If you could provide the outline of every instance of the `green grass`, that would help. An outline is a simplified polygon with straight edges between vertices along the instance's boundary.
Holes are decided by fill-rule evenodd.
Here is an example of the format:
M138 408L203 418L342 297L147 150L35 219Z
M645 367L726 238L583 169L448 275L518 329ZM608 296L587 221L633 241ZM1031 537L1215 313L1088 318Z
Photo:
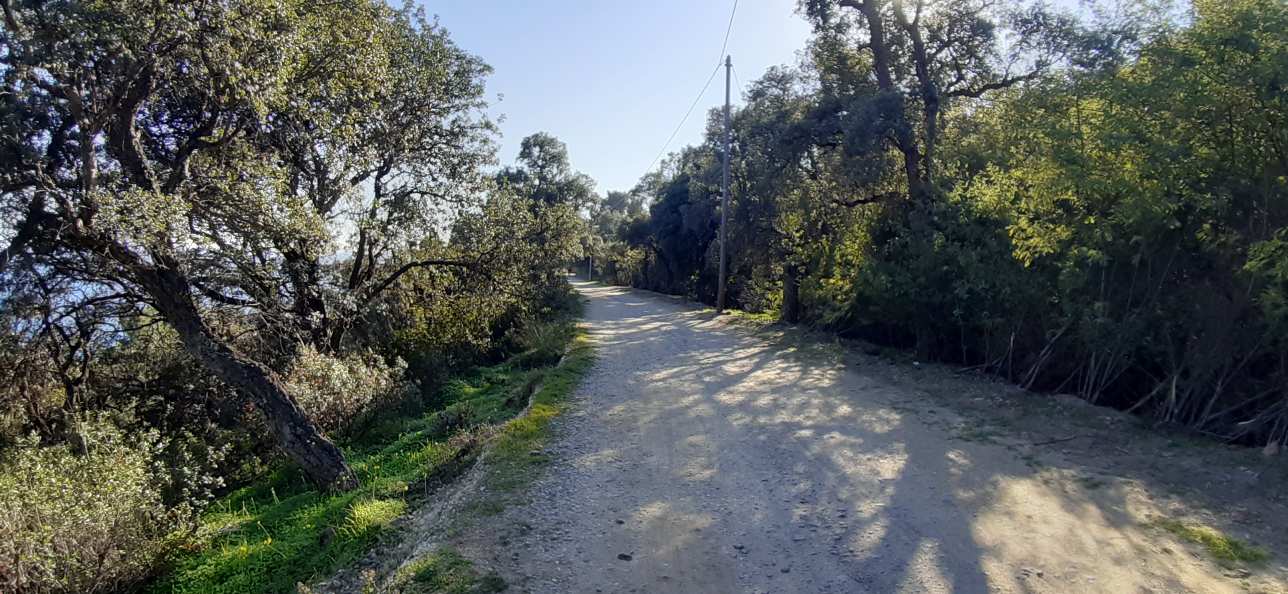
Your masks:
M493 573L482 575L474 568L473 564L454 550L445 547L440 548L402 568L394 579L393 590L402 594L490 594L504 591L508 586L501 577Z
M542 443L545 428L589 362L589 347L579 340L566 367L530 369L527 359L479 369L443 388L443 409L417 415L391 416L372 423L365 431L341 444L363 486L351 492L335 494L316 491L296 469L281 468L258 482L224 496L205 514L197 536L174 557L172 570L148 589L156 593L242 593L293 592L297 583L317 580L350 563L394 531L394 521L435 486L448 482L467 469L482 449L482 433L473 427L502 424L495 438L501 483L516 484L524 466L539 463L516 455ZM544 383L529 416L513 418L527 404L526 389L543 379Z
M1269 559L1270 554L1262 548L1254 546L1223 534L1215 529L1204 526L1189 524L1176 520L1163 518L1154 521L1153 524L1188 542L1200 545L1213 557L1224 566L1234 563L1258 563Z
M726 309L725 313L740 321L755 326L766 326L778 323L780 320L778 311L755 312L751 312L735 309Z
M593 349L582 334L575 337L563 364L544 376L542 387L533 395L531 408L526 415L512 419L503 425L493 441L486 467L487 498L472 503L471 510L478 516L496 515L515 500L516 495L536 477L537 473L550 459L543 451L551 436L551 422L566 409L570 395L594 361Z

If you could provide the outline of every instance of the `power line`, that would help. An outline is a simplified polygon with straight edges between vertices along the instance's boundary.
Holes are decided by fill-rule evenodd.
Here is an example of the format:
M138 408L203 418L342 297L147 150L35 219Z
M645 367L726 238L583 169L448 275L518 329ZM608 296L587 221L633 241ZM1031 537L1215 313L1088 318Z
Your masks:
M738 4L738 0L734 0L721 49L714 69L679 123L669 137L657 155L646 169L645 174L651 171L665 153L667 149L704 95L714 77L723 64L735 17Z
M726 32L720 53L718 57L717 64L724 59L728 43L730 37L738 3L738 0L735 0L731 12Z
M646 170L646 174L652 170L665 152L704 95L714 77L722 65L718 63L715 68L692 103L679 123L671 134L662 148Z
M743 96L744 90L743 86L742 86L735 67L732 68L733 78L735 83L738 89L738 94L740 98Z

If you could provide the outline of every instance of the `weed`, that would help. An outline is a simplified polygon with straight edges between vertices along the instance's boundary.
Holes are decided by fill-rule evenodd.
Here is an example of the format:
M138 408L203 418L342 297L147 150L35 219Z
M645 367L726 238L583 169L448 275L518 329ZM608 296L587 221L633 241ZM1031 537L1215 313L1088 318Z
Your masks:
M1086 490L1096 490L1110 485L1107 481L1098 477L1090 476L1079 476L1076 480L1081 487Z
M480 575L471 562L450 548L439 548L404 567L394 579L393 591L402 594L487 594L501 592L508 586L502 578L494 573Z
M973 425L971 426L961 427L956 431L954 436L958 439L965 441L970 441L982 443L997 443L996 438L998 433L994 428L982 426Z
M1210 527L1189 524L1173 519L1161 518L1154 521L1153 524L1186 541L1200 545L1206 549L1210 555L1223 565L1227 565L1238 562L1249 563L1258 563L1268 559L1271 555L1263 549L1228 536Z

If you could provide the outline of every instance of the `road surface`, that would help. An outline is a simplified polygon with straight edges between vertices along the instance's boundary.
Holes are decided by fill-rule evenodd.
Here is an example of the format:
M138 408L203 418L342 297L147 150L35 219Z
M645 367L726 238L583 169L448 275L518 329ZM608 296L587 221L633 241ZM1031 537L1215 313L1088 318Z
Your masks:
M710 312L656 294L578 282L577 289L589 299L585 321L599 358L579 390L572 411L558 422L552 465L533 486L527 503L511 508L489 523L483 546L476 541L469 555L502 575L519 592L727 593L732 592L1236 592L1240 583L1142 523L1148 512L1135 498L1056 479L1024 462L1016 453L988 440L962 439L962 433L902 412L900 403L916 397L858 368L769 341L716 319Z

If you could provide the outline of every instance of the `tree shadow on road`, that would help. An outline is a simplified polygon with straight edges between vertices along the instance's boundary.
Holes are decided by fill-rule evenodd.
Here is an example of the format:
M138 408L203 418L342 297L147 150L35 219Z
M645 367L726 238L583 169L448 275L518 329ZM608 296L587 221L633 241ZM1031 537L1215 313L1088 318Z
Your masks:
M768 342L717 321L709 311L624 288L594 287L590 328L607 366L615 356L642 362L615 394L590 404L631 422L638 432L662 432L666 440L642 440L641 463L631 465L629 483L664 481L676 487L668 498L631 501L631 489L621 489L621 507L633 506L641 536L653 529L648 523L684 521L724 531L717 554L729 562L737 587L771 592L807 584L812 591L1034 591L1183 591L1238 584L1210 576L1213 567L1170 549L1156 533L1141 525L1142 488L1128 483L1080 484L1083 469L1074 464L1034 464L952 411L925 402L920 393L847 367L828 353L788 342ZM671 531L673 542L652 544L675 558L701 539ZM680 579L649 591L685 591ZM700 501L710 492L721 493L722 502Z

